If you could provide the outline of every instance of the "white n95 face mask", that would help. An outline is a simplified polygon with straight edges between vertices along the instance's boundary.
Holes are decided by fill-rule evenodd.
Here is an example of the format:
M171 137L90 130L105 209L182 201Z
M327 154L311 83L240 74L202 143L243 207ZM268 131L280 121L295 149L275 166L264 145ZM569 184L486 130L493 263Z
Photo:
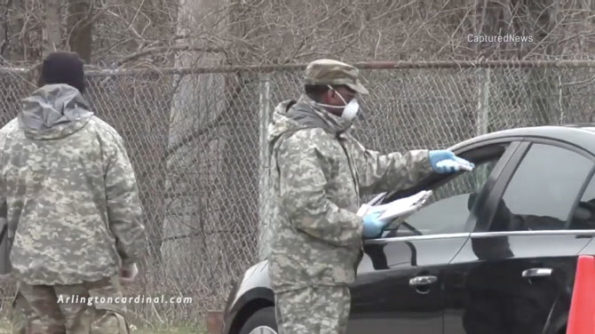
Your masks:
M359 111L359 104L357 100L353 99L345 106L341 115L342 118L349 120L354 120L357 115Z
M342 95L337 91L335 90L337 94L341 99L345 105L342 112L341 117L348 120L352 120L356 117L359 110L359 103L358 103L356 98L353 98L348 104ZM329 88L334 90L330 85Z

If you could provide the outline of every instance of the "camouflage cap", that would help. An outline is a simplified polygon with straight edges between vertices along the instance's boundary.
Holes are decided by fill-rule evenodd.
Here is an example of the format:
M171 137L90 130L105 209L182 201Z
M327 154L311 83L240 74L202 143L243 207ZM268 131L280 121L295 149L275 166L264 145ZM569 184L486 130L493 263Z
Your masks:
M357 92L363 94L368 94L368 90L363 86L359 79L359 70L353 66L342 62L330 59L319 59L308 64L305 73L305 83L313 85L345 85Z

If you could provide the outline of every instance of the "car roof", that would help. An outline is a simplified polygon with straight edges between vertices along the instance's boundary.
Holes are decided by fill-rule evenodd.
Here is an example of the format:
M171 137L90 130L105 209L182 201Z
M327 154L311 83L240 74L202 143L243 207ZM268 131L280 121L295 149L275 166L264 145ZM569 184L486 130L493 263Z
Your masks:
M511 138L524 139L536 138L549 139L572 144L579 146L595 155L595 122L588 124L571 125L555 126L543 126L519 128L498 131L478 136L468 140L458 143L449 149L456 150L466 146L478 144L482 142Z

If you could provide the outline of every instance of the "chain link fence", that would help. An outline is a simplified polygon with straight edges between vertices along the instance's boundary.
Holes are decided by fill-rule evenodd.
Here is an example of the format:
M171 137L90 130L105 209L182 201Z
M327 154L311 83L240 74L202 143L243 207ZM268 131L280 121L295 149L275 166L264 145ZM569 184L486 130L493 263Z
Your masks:
M138 178L150 241L149 254L141 267L140 283L127 289L128 295L192 297L192 304L148 304L130 305L140 322L154 323L202 322L205 311L222 309L233 282L241 277L243 271L267 253L268 198L266 125L276 104L284 99L300 97L304 65L287 66L109 71L88 71L88 98L97 115L114 126L124 137ZM354 133L367 147L386 152L419 148L444 148L459 141L484 133L507 128L537 125L595 122L595 61L564 62L427 63L360 63L365 84L371 93L360 100L365 119L355 124ZM0 69L0 123L5 124L18 113L21 99L33 90L25 70ZM3 292L5 300L10 298L12 289L6 286Z

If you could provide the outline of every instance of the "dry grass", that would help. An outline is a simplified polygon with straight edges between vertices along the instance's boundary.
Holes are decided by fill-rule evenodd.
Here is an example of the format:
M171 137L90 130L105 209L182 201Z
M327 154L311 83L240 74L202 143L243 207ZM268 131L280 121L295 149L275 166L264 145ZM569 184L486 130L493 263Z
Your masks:
M138 328L131 325L132 333L145 334L207 334L207 331L200 327L180 325L180 326L167 327L143 328ZM7 318L2 318L0 321L0 334L12 334L12 325Z

